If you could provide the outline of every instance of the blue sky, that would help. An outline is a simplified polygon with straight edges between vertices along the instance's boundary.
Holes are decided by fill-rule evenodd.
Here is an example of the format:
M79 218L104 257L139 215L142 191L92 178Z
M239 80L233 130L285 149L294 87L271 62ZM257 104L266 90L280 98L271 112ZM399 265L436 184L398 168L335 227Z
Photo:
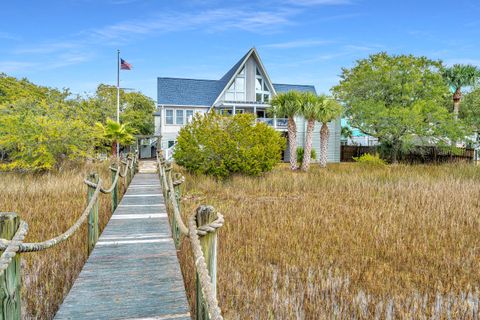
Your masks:
M0 25L0 71L16 77L25 77L38 84L62 88L67 86L74 93L92 93L99 83L116 84L116 49L121 49L121 56L133 65L134 70L121 73L123 87L136 89L156 99L156 77L161 76L218 79L253 45L257 48L273 82L281 83L314 84L319 92L327 93L337 82L342 67L351 67L356 60L380 51L392 53L410 53L443 60L446 64L461 63L480 64L480 2L476 0L416 0L391 1L381 0L291 0L223 1L193 0L189 1L135 0L63 0L27 1L18 0L2 2Z

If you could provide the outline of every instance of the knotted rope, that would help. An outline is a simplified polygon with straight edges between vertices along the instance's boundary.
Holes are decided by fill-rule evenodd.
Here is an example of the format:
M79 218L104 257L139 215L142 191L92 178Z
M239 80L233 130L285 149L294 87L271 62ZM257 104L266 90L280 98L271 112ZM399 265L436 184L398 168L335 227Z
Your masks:
M65 232L51 239L42 242L28 243L23 243L23 240L27 231L28 227L27 223L21 219L20 225L13 239L12 240L0 239L0 250L4 250L0 258L0 269L8 260L10 264L12 258L16 253L27 252L35 252L45 250L65 241L71 237L80 227L86 220L90 212L97 201L100 193L108 194L112 192L117 184L120 177L124 177L128 174L128 170L132 170L132 163L136 160L129 157L127 162L122 161L125 166L125 170L122 176L120 168L109 168L116 171L116 174L111 186L107 189L102 188L102 179L98 183L94 183L88 180L84 180L85 184L95 189L95 190L88 204L76 222Z
M212 286L212 282L201 246L199 236L205 236L210 232L214 232L223 226L224 222L224 216L216 211L217 217L213 222L197 227L196 214L192 214L189 218L188 223L188 229L185 225L181 216L175 196L174 192L168 192L174 190L174 186L178 186L185 181L185 177L182 176L173 182L171 174L171 164L165 161L159 152L157 155L157 163L160 176L164 182L162 185L167 193L172 204L174 217L177 222L180 232L184 235L189 238L194 256L195 266L201 286L201 290L206 302L209 315L211 320L223 320L214 289ZM213 210L213 207L207 207L208 210Z
M41 251L52 247L66 240L72 236L80 227L84 223L88 216L90 211L95 204L99 196L101 188L101 180L100 180L87 206L77 221L66 231L58 236L48 240L42 242L28 243L20 243L18 252L32 252ZM0 250L6 250L13 240L0 239Z
M28 226L26 222L21 220L18 228L13 238L9 242L7 246L3 249L4 251L0 257L0 275L5 271L12 261L16 254L20 251L20 247L23 241L28 230Z

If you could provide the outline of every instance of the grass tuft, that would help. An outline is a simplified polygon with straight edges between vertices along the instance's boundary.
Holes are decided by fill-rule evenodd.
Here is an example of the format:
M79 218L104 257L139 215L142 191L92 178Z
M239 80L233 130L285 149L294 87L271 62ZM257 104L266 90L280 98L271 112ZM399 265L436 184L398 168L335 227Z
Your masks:
M110 186L111 177L108 163L94 165L87 165L83 167L73 167L57 172L41 174L0 173L0 211L5 212L15 212L28 223L29 229L25 242L33 242L47 240L67 230L79 218L87 203L87 188L83 181L89 172L98 172L105 185ZM72 237L65 242L53 248L36 253L22 253L22 318L27 319L52 319L59 306L68 292L79 273L87 258L87 230L86 223ZM103 230L111 215L111 195L100 195L99 218L100 230Z
M314 166L309 173L292 172L284 165L260 178L237 176L225 182L206 177L187 174L183 192L182 212L186 217L200 204L211 204L225 215L225 225L219 233L218 292L220 304L226 319L260 319L403 318L438 317L449 318L477 318L479 313L480 261L479 215L480 199L480 168L468 165L416 166L399 165L380 167L364 166L353 163L333 165L324 170ZM194 301L194 271L188 241L184 241L179 255L190 301Z

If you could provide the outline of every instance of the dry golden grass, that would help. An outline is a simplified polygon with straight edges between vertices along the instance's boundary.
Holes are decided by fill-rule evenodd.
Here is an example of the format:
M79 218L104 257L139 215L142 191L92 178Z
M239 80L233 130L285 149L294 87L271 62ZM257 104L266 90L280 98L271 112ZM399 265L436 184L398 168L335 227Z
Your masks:
M282 166L261 178L236 177L224 182L201 176L186 175L182 205L183 214L188 216L199 204L212 204L225 215L226 224L219 235L218 280L219 301L226 319L284 319L379 318L419 318L425 316L437 318L478 318L480 277L480 216L480 168L468 165L367 167L357 164L338 164L323 170L314 166L309 173L293 172ZM189 243L185 240L179 255L191 303L194 294L193 269Z
M46 240L64 232L77 220L87 203L86 192L87 186L82 182L89 172L98 172L105 184L109 187L111 178L107 163L96 165L90 165L80 168L76 167L65 169L59 172L44 174L22 174L0 173L0 212L15 212L28 223L29 229L25 242L31 242ZM79 273L87 257L87 231L85 223L77 233L65 242L51 249L36 253L22 253L22 314L24 319L51 319ZM100 227L102 231L111 214L111 195L100 195L99 213Z

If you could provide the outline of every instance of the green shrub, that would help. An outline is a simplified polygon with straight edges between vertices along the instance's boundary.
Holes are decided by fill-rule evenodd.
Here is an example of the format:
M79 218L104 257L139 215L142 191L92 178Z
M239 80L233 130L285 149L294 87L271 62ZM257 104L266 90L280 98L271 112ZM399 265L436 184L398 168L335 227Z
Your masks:
M253 114L240 114L233 116L223 116L213 112L203 115L197 114L191 123L183 127L180 131L174 151L174 158L176 163L195 173L201 173L221 177L226 177L236 173L251 175L257 175L271 170L281 159L281 152L286 144L285 139L274 129L263 123L256 123Z
M304 148L302 147L297 147L296 154L297 152L297 161L298 163L302 163L303 161L304 152ZM316 159L316 150L312 148L311 151L311 159L314 160Z
M352 158L356 161L355 162L367 165L378 166L385 166L386 162L382 159L380 157L378 153L374 154L366 153L358 157L354 157Z

